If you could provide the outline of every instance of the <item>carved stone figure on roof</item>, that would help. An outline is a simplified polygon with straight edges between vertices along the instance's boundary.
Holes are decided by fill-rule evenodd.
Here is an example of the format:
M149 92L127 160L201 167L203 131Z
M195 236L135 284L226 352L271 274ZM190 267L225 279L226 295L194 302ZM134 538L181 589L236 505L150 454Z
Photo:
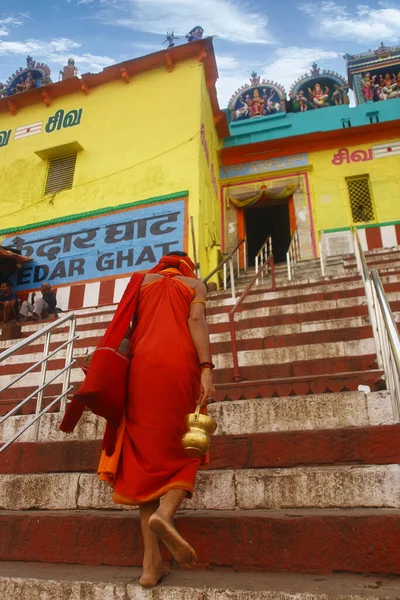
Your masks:
M10 96L17 93L22 93L38 87L52 83L50 76L50 68L45 64L34 61L32 57L28 56L26 60L27 64L27 68L21 67L15 71L7 81L0 93L3 96Z
M68 79L73 77L77 75L78 71L77 67L75 66L75 62L73 58L69 58L66 67L65 65L62 71L60 71L60 72L62 80Z
M329 89L326 85L324 89L323 89L320 83L317 82L313 89L308 88L310 99L313 105L319 108L329 106L328 100L329 98Z
M202 39L204 33L204 29L200 26L196 26L185 36L188 42L194 42Z
M29 71L25 77L21 75L20 82L16 84L16 91L19 92L23 92L28 91L33 88L35 87L35 81L31 72Z
M375 76L371 77L371 75L368 71L362 78L362 89L364 96L366 100L372 100L373 98L373 88L375 80Z
M168 48L171 48L175 46L175 40L179 39L180 38L174 35L174 31L170 32L172 33L167 32L166 37L166 38L163 43L163 44L168 43Z
M278 83L264 80L261 83L261 77L254 71L250 77L250 81L251 85L245 84L232 96L228 106L231 112L231 120L237 121L268 116L281 112L286 112L286 97L285 90Z
M334 91L332 94L332 100L334 101L335 105L349 105L350 102L348 94L349 85L341 86L338 84L334 84Z
M314 62L309 74L302 75L292 86L289 93L292 104L293 112L305 112L311 109L318 109L343 104L349 104L348 92L349 86L345 79L338 74L328 70L321 70Z

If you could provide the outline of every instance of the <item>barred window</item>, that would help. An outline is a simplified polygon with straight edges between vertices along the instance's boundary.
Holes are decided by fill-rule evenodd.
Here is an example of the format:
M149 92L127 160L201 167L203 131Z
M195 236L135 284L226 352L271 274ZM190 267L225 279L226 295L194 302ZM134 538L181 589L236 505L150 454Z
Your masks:
M74 176L77 154L55 158L49 160L45 190L45 195L72 188Z
M356 223L374 221L375 217L372 197L370 185L369 176L368 175L355 178L346 179L349 195L353 222Z

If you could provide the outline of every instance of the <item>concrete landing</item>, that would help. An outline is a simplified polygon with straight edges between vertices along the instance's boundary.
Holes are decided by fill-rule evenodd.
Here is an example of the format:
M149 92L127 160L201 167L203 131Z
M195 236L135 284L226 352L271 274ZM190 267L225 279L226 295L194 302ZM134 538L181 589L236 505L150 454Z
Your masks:
M329 576L246 573L230 573L222 571L205 572L181 571L173 571L164 582L151 590L144 590L137 584L141 572L138 568L70 566L34 563L6 563L0 563L0 597L4 600L68 600L224 600L325 600L398 599L400 595L400 577L363 576L338 574Z

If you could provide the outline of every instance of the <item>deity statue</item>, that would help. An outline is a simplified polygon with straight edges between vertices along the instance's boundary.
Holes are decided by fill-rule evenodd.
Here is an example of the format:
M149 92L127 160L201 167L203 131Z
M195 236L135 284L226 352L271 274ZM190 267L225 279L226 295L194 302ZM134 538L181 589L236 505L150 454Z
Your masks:
M329 89L326 85L324 91L320 84L316 82L314 89L308 88L310 99L314 107L322 108L321 107L329 106L328 102L329 94Z
M299 110L300 112L304 112L308 110L308 101L305 95L304 89L300 89L298 93L298 94L293 97L293 101L294 103L298 103L298 109L296 108L293 110Z
M168 43L168 48L171 48L175 46L175 40L180 38L176 36L175 36L173 31L170 33L167 32L166 37L166 38L163 43L163 44Z
M189 43L197 41L202 39L204 31L204 29L200 26L195 26L185 37Z
M77 67L75 66L75 62L73 58L69 58L67 64L60 73L62 80L68 79L73 77L77 75L78 71Z
M334 101L335 105L349 105L350 102L348 94L349 85L341 86L338 84L334 84L334 91L332 95L332 100Z
M387 73L385 77L381 82L382 91L380 92L384 95L384 99L396 98L400 96L400 73L397 77L394 73L392 77Z
M23 92L28 91L33 88L35 87L35 81L33 77L31 72L29 71L24 79L21 75L20 82L16 84L16 92Z
M255 89L253 93L253 98L250 102L250 109L252 117L256 117L264 115L263 114L263 110L265 102L264 98L261 98L258 89Z
M375 83L376 76L371 77L370 73L369 72L362 76L362 88L363 94L366 100L372 100L373 98L373 87Z

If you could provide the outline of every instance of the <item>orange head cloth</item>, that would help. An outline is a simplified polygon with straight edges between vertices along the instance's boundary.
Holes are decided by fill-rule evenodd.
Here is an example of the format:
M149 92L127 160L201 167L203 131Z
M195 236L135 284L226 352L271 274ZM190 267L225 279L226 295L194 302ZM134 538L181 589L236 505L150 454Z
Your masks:
M170 255L162 257L158 264L148 272L151 273L157 273L164 270L173 268L179 270L182 275L188 277L195 278L197 279L195 272L195 266L191 259L187 256Z

